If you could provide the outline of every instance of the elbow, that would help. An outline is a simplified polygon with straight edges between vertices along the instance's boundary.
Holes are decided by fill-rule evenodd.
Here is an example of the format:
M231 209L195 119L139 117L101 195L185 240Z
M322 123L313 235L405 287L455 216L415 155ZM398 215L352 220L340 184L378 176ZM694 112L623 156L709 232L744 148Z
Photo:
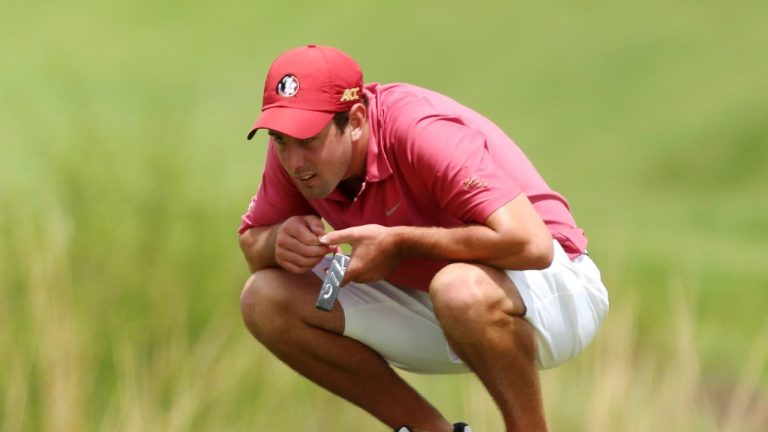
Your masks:
M554 255L554 250L551 239L546 241L528 241L524 243L518 243L514 249L517 252L505 256L504 260L496 261L494 265L499 268L507 270L542 270L547 268L551 265Z
M250 273L253 273L265 266L258 262L258 257L254 252L254 238L249 231L246 231L240 235L239 240L239 245L249 269Z
M552 263L554 255L554 250L551 238L543 239L537 241L533 241L528 244L525 255L528 258L525 260L527 263L526 267L533 270L540 270L548 268Z
M252 273L265 268L278 266L275 255L275 242L276 230L271 227L252 227L240 235L239 240L239 245L250 270Z
M247 259L249 252L253 245L253 241L249 231L245 231L240 235L238 240L239 246L243 254Z
M256 270L251 262L249 258L249 243L246 238L247 233L242 233L239 238L239 245L250 272L252 273Z

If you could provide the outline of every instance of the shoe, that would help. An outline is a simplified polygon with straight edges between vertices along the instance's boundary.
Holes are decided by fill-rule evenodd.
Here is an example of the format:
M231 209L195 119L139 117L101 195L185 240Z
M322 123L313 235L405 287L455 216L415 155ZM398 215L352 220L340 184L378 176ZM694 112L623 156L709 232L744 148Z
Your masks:
M460 422L459 423L455 423L453 426L453 432L472 432L470 427L466 423ZM406 426L402 426L402 427L397 428L396 427L395 432L411 432L411 429Z
M452 426L454 427L453 432L472 432L470 427L466 423L460 422L456 423Z

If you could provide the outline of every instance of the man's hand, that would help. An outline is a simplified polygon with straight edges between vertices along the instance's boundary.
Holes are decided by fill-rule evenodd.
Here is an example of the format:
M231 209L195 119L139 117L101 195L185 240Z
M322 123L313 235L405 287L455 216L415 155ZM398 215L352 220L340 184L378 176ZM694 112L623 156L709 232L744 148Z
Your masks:
M373 282L384 279L394 270L400 260L395 242L389 232L390 228L379 225L369 224L330 232L320 237L319 241L327 247L333 247L340 244L348 244L352 247L351 259L342 284L352 281L363 283Z
M310 271L327 254L336 250L334 247L320 243L318 237L324 235L324 224L319 217L312 215L305 216L294 216L287 219L278 227L275 240L275 258L278 265L293 273L304 273Z

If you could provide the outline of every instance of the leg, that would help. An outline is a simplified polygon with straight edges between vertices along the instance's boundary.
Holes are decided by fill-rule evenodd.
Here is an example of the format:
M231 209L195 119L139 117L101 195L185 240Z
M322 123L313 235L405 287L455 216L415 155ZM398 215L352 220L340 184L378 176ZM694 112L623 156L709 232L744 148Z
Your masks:
M298 372L321 386L359 406L392 428L406 424L419 431L451 431L451 426L441 414L395 373L380 355L365 345L342 335L344 328L344 314L338 302L331 312L318 311L314 306L320 282L313 274L295 275L280 269L264 269L253 274L246 284L241 296L241 306L244 322L251 333L277 357Z
M533 329L524 318L525 307L515 286L502 271L487 266L457 263L445 267L433 279L430 289L436 315L452 348L467 365L476 373L500 408L508 431L546 431L541 392L536 361L536 349Z

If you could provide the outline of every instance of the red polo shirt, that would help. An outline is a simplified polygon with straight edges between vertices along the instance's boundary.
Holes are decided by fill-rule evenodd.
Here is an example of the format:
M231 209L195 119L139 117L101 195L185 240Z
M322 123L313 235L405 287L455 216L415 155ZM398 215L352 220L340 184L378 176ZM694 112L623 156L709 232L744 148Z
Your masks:
M489 215L521 193L525 193L549 228L553 236L572 258L584 252L587 242L582 230L577 227L565 199L559 194L551 190L518 146L498 127L480 114L443 95L408 84L369 84L364 88L369 100L369 141L365 181L356 198L351 201L337 190L324 199L308 200L301 195L283 169L273 147L269 146L261 185L242 221L240 234L251 227L274 225L294 215L316 214L324 218L335 230L365 224L452 227L470 223L484 223ZM396 285L426 290L434 274L447 263L440 261L405 258L387 280Z

